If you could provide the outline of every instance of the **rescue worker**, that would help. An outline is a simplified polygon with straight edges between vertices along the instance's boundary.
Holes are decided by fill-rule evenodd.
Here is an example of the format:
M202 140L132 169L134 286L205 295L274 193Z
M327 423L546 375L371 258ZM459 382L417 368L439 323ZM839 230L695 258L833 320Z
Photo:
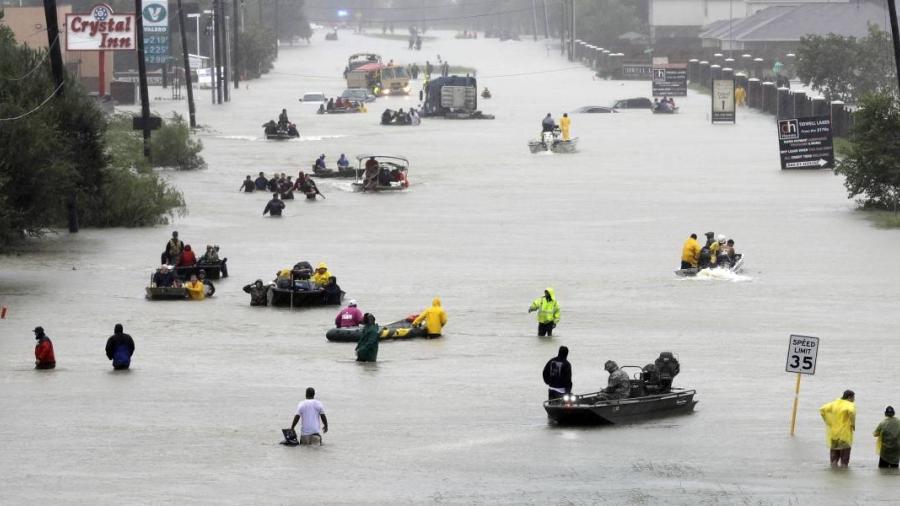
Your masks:
M247 175L245 179L242 183L240 190L246 193L253 193L256 189L256 184L252 179L250 175Z
M697 268L699 259L700 246L697 240L697 234L691 234L689 238L684 243L682 251L681 264L681 269Z
M553 119L551 114L547 112L547 114L542 121L542 132L553 132L556 127L555 121Z
M279 199L278 193L273 193L273 198L269 201L264 209L263 215L269 214L273 217L278 217L282 216L282 212L285 207L285 205L283 201Z
M56 364L54 351L52 342L48 336L44 333L44 330L40 325L34 329L35 338L37 342L35 349L35 369L54 369Z
M548 287L544 292L543 296L533 301L528 312L538 311L537 319L538 321L538 336L543 337L552 337L552 331L558 325L560 318L560 306L555 297L554 289Z
M105 351L107 358L112 361L113 368L116 370L122 370L129 369L131 358L135 350L134 342L131 336L124 333L123 326L118 322L114 327L114 333L108 340L106 344Z
M335 328L345 328L356 327L363 323L363 314L357 307L357 300L351 300L346 308L344 308L335 316Z
M570 138L570 130L571 120L566 113L564 113L559 123L559 125L562 135L563 141L568 141Z
M282 128L286 128L289 123L290 123L286 111L286 109L283 109L279 116L278 122L278 126Z
M363 326L360 338L355 349L357 356L356 361L363 362L376 362L380 338L379 336L380 332L379 326L375 322L375 318L371 313L366 313L363 318Z
M848 467L855 426L856 409L855 404L855 393L851 390L845 390L841 398L821 406L820 413L826 427L826 443L830 451L831 468Z
M262 279L257 279L254 283L243 286L243 291L251 295L250 306L267 306L268 302L268 295L269 287L264 285Z
M887 406L884 413L886 418L876 427L872 435L877 438L876 448L879 454L878 468L897 468L900 463L900 422L895 417L895 412L893 406Z
M185 245L183 250L181 254L176 263L176 267L187 267L194 266L197 262L195 254L194 254L190 245Z
M616 362L610 360L605 363L604 368L609 374L608 383L607 387L601 390L602 397L606 399L626 399L630 396L631 384L627 373L619 368Z
M565 394L571 393L572 387L571 373L572 375L571 364L567 361L568 349L566 346L560 346L556 357L550 359L546 364L543 370L543 380L548 386L548 400L552 400L561 397Z
M735 90L735 101L738 106L744 106L746 101L746 90L742 86L738 86Z
M180 256L184 247L184 243L178 239L178 231L173 231L171 239L166 244L161 259L161 264L173 264Z
M260 191L265 191L268 186L268 180L265 176L263 172L259 172L259 174L255 181L254 181L256 189Z
M328 270L327 266L324 262L320 262L317 267L311 278L312 282L316 285L320 287L324 287L328 282L332 275Z
M205 300L206 287L203 282L201 282L196 274L192 274L189 281L182 286L187 290L189 299L194 300Z
M419 326L424 322L428 338L436 338L441 336L442 329L446 324L448 319L446 313L441 306L441 298L435 297L432 302L431 306L418 315L411 324L414 326Z

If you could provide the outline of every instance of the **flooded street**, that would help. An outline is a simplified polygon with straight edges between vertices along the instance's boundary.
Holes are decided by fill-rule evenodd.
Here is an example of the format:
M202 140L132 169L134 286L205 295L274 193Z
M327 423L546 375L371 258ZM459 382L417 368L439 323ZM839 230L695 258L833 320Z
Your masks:
M64 231L1 261L0 300L11 312L0 325L0 504L315 504L319 503L698 504L893 504L898 478L878 474L873 432L886 405L900 403L893 380L897 353L900 232L878 230L852 209L840 179L829 171L781 172L773 117L739 109L736 125L709 125L709 96L689 93L676 115L652 115L645 110L571 117L580 152L570 155L531 155L527 148L543 116L650 94L650 82L598 81L587 68L570 63L539 41L457 40L445 32L415 53L398 42L340 32L341 41L282 48L274 72L233 92L232 103L213 107L206 89L196 97L208 170L168 175L184 193L189 213L165 228ZM477 68L480 87L489 86L495 98L478 102L496 121L423 120L421 127L387 128L378 125L382 109L415 106L415 97L378 99L365 114L315 115L315 106L296 101L305 92L341 93L346 58L358 51L373 51L402 64L437 60ZM569 346L575 392L593 392L606 385L605 360L641 366L672 350L682 363L676 386L698 389L696 414L631 425L583 429L557 428L547 423L541 368L562 344ZM337 309L251 308L241 286L300 261L327 262L342 288L383 324L420 311L439 295L450 318L442 339L381 343L378 364L355 364L353 346L324 340ZM410 191L390 194L352 194L348 180L318 180L326 200L289 202L281 221L260 216L269 194L237 191L246 174L305 171L322 152L332 167L339 155L394 154L410 158ZM232 275L217 284L216 297L202 302L149 302L143 290L173 229L195 249L218 243ZM747 259L742 277L676 279L683 240L710 230L730 236ZM850 471L829 470L819 405L837 398L846 387L856 391L857 429ZM277 444L307 386L314 386L331 423L323 447L286 448ZM794 377L783 370L790 333L821 337L816 375L803 378L796 437L788 436ZM553 339L539 339L529 305L548 286L555 288L563 313ZM117 321L136 339L132 371L114 374L102 350ZM57 370L32 370L32 327L42 325L56 346ZM261 126L286 106L302 138L282 143L264 140ZM186 110L184 102L154 100L154 111Z

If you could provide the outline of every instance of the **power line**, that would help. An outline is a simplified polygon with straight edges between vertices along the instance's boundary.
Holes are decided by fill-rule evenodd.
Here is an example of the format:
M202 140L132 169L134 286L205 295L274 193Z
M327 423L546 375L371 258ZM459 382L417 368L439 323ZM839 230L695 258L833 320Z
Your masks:
M419 6L399 7L358 7L342 6L342 9L350 11L406 11L425 10L447 8L460 8L470 6L488 6L491 4L497 4L505 2L507 0L486 0L482 1L477 1L453 3L435 4ZM305 5L303 9L334 10L338 10L333 6L309 5ZM522 0L518 1L522 4Z
M2 76L4 75L0 75L0 79L11 81L19 81L23 80L29 76L44 64L49 56L53 48L58 42L59 36L57 35L53 42L44 55L43 59L34 67L23 75L17 78Z
M26 117L38 111L53 98L54 98L57 92L65 84L62 81L53 91L43 102L33 109L27 112L15 117L5 118L0 118L0 122L4 122L15 121Z
M479 18L495 16L499 16L524 12L531 11L530 7L526 8L522 8L504 11L500 11L470 15L447 17L425 18L395 19L367 19L364 21L373 22L422 22L447 21ZM319 23L329 23L334 22L334 19L314 19L311 18L307 20Z

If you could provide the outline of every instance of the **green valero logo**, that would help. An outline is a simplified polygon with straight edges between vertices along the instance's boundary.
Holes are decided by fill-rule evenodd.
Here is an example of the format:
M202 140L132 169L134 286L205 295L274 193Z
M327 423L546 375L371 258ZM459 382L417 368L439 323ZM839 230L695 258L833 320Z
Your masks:
M157 3L152 3L145 6L143 10L143 18L153 23L160 23L166 20L167 16L167 10L164 5Z

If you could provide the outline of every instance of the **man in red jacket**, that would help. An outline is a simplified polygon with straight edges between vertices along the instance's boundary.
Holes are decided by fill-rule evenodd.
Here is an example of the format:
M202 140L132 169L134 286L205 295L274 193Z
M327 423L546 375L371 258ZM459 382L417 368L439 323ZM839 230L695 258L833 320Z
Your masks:
M46 336L42 327L39 326L34 329L35 337L37 341L35 349L35 369L55 369L55 357L52 343L48 336Z

